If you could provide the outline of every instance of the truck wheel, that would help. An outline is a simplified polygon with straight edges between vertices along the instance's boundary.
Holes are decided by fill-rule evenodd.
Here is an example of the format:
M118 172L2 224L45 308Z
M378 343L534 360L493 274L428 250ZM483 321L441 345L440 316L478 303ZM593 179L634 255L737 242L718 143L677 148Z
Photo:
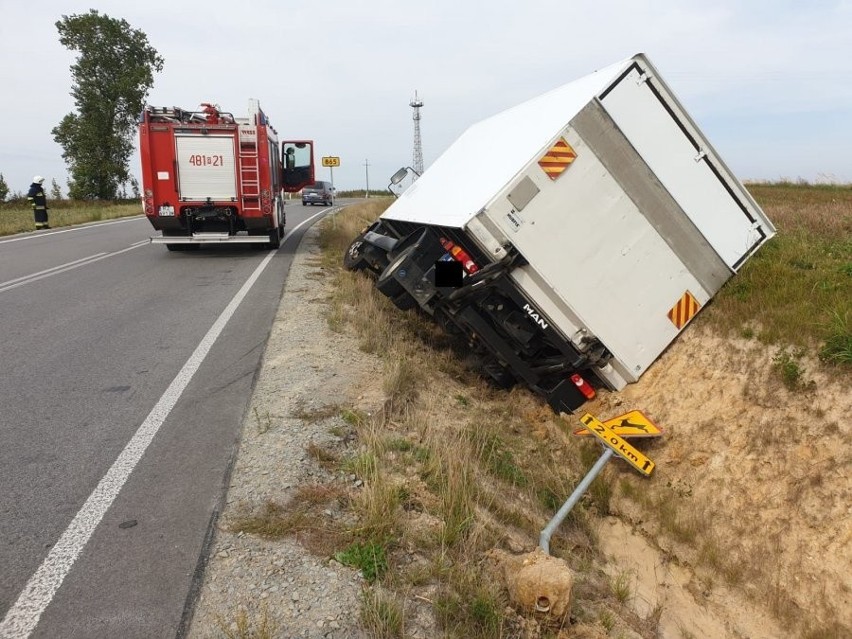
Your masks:
M186 245L178 244L166 244L166 248L170 251L180 251L185 250Z
M388 264L388 260L386 252L382 249L363 240L364 234L361 234L352 242L343 257L343 265L346 270L353 271L359 271L364 269L368 269L379 275Z
M363 235L352 242L344 254L343 261L343 265L346 270L353 271L361 270L368 266L366 259L363 257L364 243L362 239Z
M406 292L404 288L394 277L399 268L415 249L416 245L407 248L397 255L383 271L377 280L375 285L377 289L385 295L393 300Z

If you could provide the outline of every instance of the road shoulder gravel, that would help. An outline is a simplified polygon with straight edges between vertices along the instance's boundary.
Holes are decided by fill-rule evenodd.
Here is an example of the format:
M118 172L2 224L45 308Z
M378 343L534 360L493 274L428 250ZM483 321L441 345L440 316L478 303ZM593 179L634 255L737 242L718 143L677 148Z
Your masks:
M319 265L318 224L308 230L296 252L246 415L224 507L216 527L188 636L193 639L248 636L347 638L364 637L359 622L360 597L364 582L359 572L328 557L315 556L292 537L269 540L233 530L235 520L270 503L286 505L299 485L340 482L352 483L351 478L326 470L307 452L311 445L343 455L352 442L342 434L344 424L337 411L322 409L346 404L359 379L374 373L379 360L358 350L355 338L331 332L324 315L330 286ZM329 416L318 419L303 416L325 414ZM265 623L268 635L257 633ZM257 634L245 635L245 627Z

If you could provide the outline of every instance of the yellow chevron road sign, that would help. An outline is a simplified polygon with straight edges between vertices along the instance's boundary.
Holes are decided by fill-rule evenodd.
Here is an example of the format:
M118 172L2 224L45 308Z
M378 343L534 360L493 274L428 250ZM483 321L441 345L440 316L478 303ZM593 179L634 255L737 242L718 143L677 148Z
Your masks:
M580 420L594 436L598 437L601 441L641 473L648 476L652 473L655 466L654 462L632 446L620 436L609 426L600 421L587 412Z

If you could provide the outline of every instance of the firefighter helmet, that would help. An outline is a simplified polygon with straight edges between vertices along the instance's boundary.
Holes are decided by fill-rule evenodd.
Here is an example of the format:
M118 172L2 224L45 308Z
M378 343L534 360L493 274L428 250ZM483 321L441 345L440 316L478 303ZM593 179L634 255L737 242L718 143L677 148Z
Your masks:
M37 184L41 184L44 182L45 178L39 175L37 175L33 177L33 183Z

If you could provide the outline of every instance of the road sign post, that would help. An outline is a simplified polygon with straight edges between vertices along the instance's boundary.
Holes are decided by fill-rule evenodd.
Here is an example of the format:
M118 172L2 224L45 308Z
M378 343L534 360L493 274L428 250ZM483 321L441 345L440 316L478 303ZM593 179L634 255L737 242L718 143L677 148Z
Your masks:
M334 189L333 168L340 166L340 158L337 156L322 156L322 166L330 168L330 179L332 187L332 204L334 204L336 198L336 194Z
M629 430L622 435L626 437L635 436L654 437L662 435L662 431L639 411L633 411L602 423L588 412L580 420L585 426L582 433L575 430L575 434L590 434L599 438L604 445L604 451L559 510L540 533L539 545L545 554L549 554L549 545L552 534L564 520L610 459L615 455L620 456L646 476L651 474L655 466L654 462L626 442L616 431L616 427Z

